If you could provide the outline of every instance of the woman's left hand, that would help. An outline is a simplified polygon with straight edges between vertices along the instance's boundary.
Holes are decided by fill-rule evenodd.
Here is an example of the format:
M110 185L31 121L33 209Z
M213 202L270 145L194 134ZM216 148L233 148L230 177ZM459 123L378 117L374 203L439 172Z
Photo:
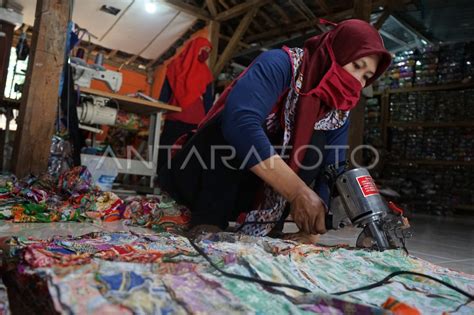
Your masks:
M283 235L282 239L286 240L290 240L301 243L306 244L314 244L318 242L320 237L320 235L309 234L304 232L299 232L295 233L291 233Z

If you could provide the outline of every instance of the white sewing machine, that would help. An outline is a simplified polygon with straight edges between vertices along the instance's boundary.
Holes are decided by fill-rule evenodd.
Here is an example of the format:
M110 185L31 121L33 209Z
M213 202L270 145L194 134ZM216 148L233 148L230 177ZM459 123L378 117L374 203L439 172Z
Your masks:
M105 82L110 89L114 92L118 92L120 90L122 83L122 73L114 71L108 70L101 66L93 64L88 64L83 60L79 58L72 57L70 60L70 64L73 68L73 77L74 81L78 86L83 87L90 88L92 79L99 80Z
M95 133L102 133L101 128L96 128L90 125L114 125L117 114L117 109L105 106L110 99L97 96L90 96L84 99L81 94L81 104L77 107L78 117L80 122L79 127L85 130L91 131ZM73 76L74 84L82 88L90 88L92 79L105 82L112 92L117 92L120 90L122 83L122 73L105 69L103 66L95 64L88 64L81 58L72 57L70 60L70 64L73 69Z

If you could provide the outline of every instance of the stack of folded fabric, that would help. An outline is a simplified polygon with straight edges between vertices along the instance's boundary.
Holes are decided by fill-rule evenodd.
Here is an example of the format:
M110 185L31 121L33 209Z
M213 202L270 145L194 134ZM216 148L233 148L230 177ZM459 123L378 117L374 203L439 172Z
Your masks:
M410 50L397 53L393 61L393 64L389 71L389 74L391 78L391 83L390 88L393 89L404 88L413 86L413 80L415 72L415 65L416 61L414 51Z
M428 159L442 161L467 161L471 160L474 153L474 147L472 139L473 128L393 128L392 135L391 152L399 159L408 159L419 160Z
M382 92L383 91L390 88L391 86L392 81L392 77L390 75L390 69L392 68L389 68L389 70L384 72L373 84L374 91Z
M415 121L416 119L417 93L398 93L390 95L390 120L394 122L406 122Z
M416 92L414 93L410 93L409 100L410 98L410 105L412 105L414 110L414 114L415 120L419 122L430 121L434 119L440 119L439 111L437 103L437 99L438 93L420 92Z
M438 71L438 62L439 46L433 45L435 46L426 46L422 48L418 51L415 69L416 72L415 77L415 86L421 86L434 85L437 83Z
M467 44L466 42L464 53L465 53L464 58L464 80L474 81L474 42L468 42Z
M146 227L158 232L182 232L188 228L191 220L191 213L188 208L179 204L166 194L162 193L155 196L132 196L125 199L123 204L119 208L124 218L128 218L129 219L125 222L131 225Z
M474 189L474 167L470 166L453 166L448 169L440 166L435 166L425 165L422 167L416 167L416 165L393 165L384 169L383 178L391 181L391 186L400 193L405 204L407 210L418 212L445 213L452 210L458 205L467 205L474 204L474 196L472 192Z
M473 121L474 119L474 89L466 89L468 90L464 90L464 100L462 108L462 111L460 111L460 115L464 115L462 121Z
M338 295L332 294L365 286L379 281L395 271L407 270L430 275L471 294L474 290L474 276L455 272L407 255L402 250L375 251L358 250L342 247L326 247L300 244L290 241L225 233L203 237L197 244L201 253L185 238L168 233L161 233L157 235L128 233L108 233L102 232L75 238L55 238L45 241L15 238L10 241L10 256L19 257L18 261L11 260L4 277L10 292L16 292L10 298L12 311L22 314L39 310L72 314L237 314L320 314L381 314L401 306L413 314L451 312L456 310L460 314L472 314L474 308L463 294L423 277L407 275L397 276L377 287ZM254 279L252 282L223 275L216 267L228 273ZM291 288L254 282L262 280L291 285ZM212 267L206 258L214 263Z
M431 121L442 122L471 121L474 117L474 90L470 89L466 90L457 90L439 91L419 92L399 93L390 95L390 120L393 122L426 122Z
M455 44L449 45L444 45L440 47L439 54L438 77L438 84L446 84L460 82L462 81L464 77L463 73L464 65L464 43L459 43Z
M381 109L380 102L379 98L375 97L373 98L367 99L365 110L365 118L364 139L364 143L369 144L373 146L378 147L382 146L381 139Z

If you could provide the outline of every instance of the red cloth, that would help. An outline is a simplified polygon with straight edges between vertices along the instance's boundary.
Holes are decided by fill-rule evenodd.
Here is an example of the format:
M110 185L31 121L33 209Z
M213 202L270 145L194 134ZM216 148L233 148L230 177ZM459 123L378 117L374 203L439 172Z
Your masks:
M173 94L173 105L178 105L184 109L194 104L204 94L209 83L212 82L213 78L212 74L204 60L200 60L199 55L203 53L203 49L207 48L211 49L212 47L211 43L206 39L202 37L198 37L190 42L178 56L168 65L167 72L167 78L170 84Z
M368 86L385 71L391 62L391 55L385 48L381 37L375 28L368 23L361 20L351 19L340 23L332 30L323 34L313 37L306 41L304 45L304 56L300 70L303 75L303 81L300 92L306 93L316 87L329 69L331 65L331 59L325 45L329 42L339 65L343 66L352 61L365 56L376 54L381 57L375 75L366 82ZM316 122L333 109L322 103L316 95L301 95L296 106L296 114L292 141L293 149L289 165L296 172L304 157L305 147L310 141ZM211 109L204 120L200 123L199 128L210 120L224 108L228 94L240 77L244 75L245 70L223 93ZM278 108L282 108L287 98L282 96L277 104ZM297 157L294 152L299 152Z

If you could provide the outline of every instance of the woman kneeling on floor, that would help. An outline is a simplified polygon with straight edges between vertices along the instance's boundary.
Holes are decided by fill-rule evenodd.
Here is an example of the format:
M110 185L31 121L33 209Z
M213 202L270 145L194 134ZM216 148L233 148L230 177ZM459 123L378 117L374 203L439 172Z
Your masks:
M314 235L325 233L325 216L329 199L328 180L345 170L345 150L339 148L347 145L350 110L357 105L362 88L369 85L385 71L391 62L391 57L376 29L366 22L358 20L348 20L340 23L332 30L307 40L302 48L287 48L271 50L260 55L223 93L194 133L185 135L178 141L182 148L175 152L168 166L162 168L158 177L159 185L179 202L189 207L192 213L192 225L197 229L202 226L211 227L215 230L227 228L229 221L238 221L242 233L259 236L267 235L290 214L300 231L297 235L304 240L315 241Z

